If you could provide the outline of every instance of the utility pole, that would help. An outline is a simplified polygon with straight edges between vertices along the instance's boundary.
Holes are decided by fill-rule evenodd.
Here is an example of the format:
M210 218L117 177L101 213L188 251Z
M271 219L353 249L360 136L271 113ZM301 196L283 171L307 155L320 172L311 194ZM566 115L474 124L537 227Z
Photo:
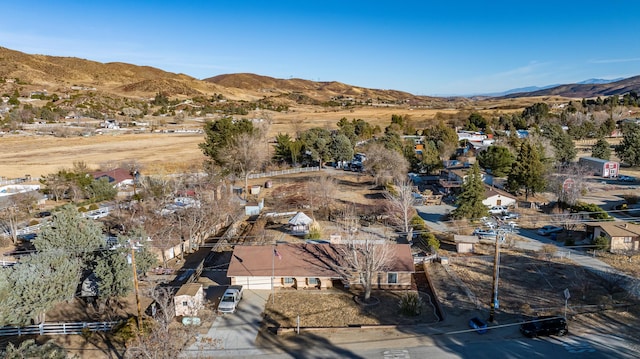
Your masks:
M498 230L496 237L495 244L494 260L493 279L493 286L491 295L492 295L490 303L490 312L488 320L490 322L494 322L495 310L499 308L498 295L499 266L500 256L500 242L504 241L506 235L503 230Z
M140 300L139 295L139 291L137 274L135 256L135 252L134 247L132 242L131 244L131 257L133 274L134 288L136 299L138 315L137 323L139 332L142 332L142 313Z

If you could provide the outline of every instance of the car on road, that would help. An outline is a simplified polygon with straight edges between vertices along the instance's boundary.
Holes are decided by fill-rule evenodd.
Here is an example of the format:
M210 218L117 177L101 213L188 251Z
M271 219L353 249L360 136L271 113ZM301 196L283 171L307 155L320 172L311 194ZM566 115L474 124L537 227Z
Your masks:
M487 332L488 331L487 327L487 323L483 320L477 317L474 317L469 320L469 324L468 322L470 328L475 329L478 334L483 334Z
M547 336L552 335L563 336L568 334L568 326L565 318L557 316L542 316L530 321L521 324L520 329L521 333L526 336L532 338L540 336Z
M538 229L537 233L540 235L544 236L548 236L554 233L558 233L563 231L563 227L559 227L550 225L546 225Z
M623 175L618 177L618 181L627 182L635 182L636 180L636 178L632 176Z

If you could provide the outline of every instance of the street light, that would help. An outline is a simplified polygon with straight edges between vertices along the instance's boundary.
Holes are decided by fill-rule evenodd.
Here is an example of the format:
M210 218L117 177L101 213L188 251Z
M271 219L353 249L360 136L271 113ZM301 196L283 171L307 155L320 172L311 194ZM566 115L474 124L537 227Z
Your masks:
M499 308L498 293L499 272L500 252L500 243L505 241L506 231L502 229L498 229L496 236L495 244L494 261L493 282L492 295L490 305L490 312L488 320L490 322L494 322L495 310Z

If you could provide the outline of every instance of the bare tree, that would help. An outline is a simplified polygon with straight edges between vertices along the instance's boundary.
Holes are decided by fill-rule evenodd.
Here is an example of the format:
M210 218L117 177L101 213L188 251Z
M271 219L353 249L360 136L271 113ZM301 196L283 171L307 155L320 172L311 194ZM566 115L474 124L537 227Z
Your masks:
M549 180L549 187L557 196L559 201L571 206L572 205L576 204L587 190L587 185L584 179L586 178L587 172L585 168L575 164L571 164L571 165L560 168L556 174L553 174Z
M376 184L378 185L396 181L401 181L405 179L407 175L409 167L409 164L402 154L396 151L385 148L383 144L377 143L372 143L365 152L367 156L367 159L365 167L367 172L373 176Z
M399 181L396 181L394 186L383 193L386 200L386 212L394 223L400 225L404 234L411 236L410 220L416 212L413 206L414 202L413 185L411 181L407 180L403 180ZM409 236L407 240L412 240Z
M0 210L0 226L9 236L12 240L13 244L17 245L17 238L18 224L29 217L30 212L35 208L35 197L28 193L17 193L9 197L6 207Z
M224 157L232 173L239 175L244 178L245 186L245 201L247 198L248 178L249 174L263 167L268 159L268 154L264 147L265 139L261 131L257 131L258 134L242 133L237 134L231 141L229 146L220 151Z
M336 180L332 177L324 173L319 176L311 180L307 183L308 197L312 208L317 207L320 213L330 217L331 215L331 208L335 200L335 195L337 191L337 187Z
M364 292L363 298L365 302L370 299L375 277L381 272L386 271L390 264L392 259L392 250L388 242L373 238L370 234L366 234L363 239L349 240L343 246L336 246L336 250L339 255L341 264L336 266L336 269L344 279L350 282L355 282L363 286Z

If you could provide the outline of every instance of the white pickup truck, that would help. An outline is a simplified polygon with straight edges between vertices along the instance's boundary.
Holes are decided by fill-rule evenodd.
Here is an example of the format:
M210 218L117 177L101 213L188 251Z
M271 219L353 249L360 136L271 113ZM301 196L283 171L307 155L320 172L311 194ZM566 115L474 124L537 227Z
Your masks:
M243 289L242 285L233 285L228 287L225 291L220 301L217 309L219 313L235 313L237 305L242 298Z

